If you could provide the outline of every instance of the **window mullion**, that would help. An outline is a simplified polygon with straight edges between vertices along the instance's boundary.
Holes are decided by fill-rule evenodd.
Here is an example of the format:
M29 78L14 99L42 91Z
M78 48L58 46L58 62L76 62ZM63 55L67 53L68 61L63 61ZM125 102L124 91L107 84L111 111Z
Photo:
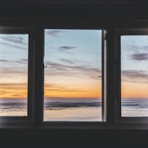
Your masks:
M113 28L109 29L108 28L107 35L107 87L106 85L107 93L106 95L107 99L107 122L109 123L113 123L115 120L115 106L116 90L116 66L115 47L116 47L115 40L115 33Z
M102 33L102 120L105 121L106 121L106 30L103 30Z
M34 104L34 110L33 112L34 116L33 121L34 119L34 126L40 126L42 125L43 117L43 57L44 41L44 33L42 29L43 28L37 28L35 32L34 33L34 70L33 68L34 74L34 80L33 78L34 84L33 83L34 93L34 98L33 96Z
M33 53L34 55L33 50L34 52L33 48L33 44L34 40L33 35L34 34L30 33L29 38L29 48L28 63L28 99L29 97L28 106L28 116L31 120L33 116L32 112L33 112L32 104L33 106Z

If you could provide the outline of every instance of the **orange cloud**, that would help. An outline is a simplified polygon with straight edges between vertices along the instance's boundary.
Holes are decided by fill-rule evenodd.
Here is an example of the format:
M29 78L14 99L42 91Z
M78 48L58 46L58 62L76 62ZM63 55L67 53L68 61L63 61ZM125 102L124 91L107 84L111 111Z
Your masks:
M15 83L17 84L14 83L12 84L6 83L8 84L1 84L0 87L1 85L0 92L0 98L27 98L27 84L23 83L21 84L17 83L19 84Z
M66 79L59 81L58 80L52 81L50 81L54 83L52 84L46 83L45 86L45 97L56 97L73 98L100 98L101 96L101 82L99 82L100 80L97 81L93 80L85 79L87 80L79 79Z
M134 83L128 82L122 82L121 93L122 98L148 98L148 89L147 91L148 87L148 84L146 83L136 83L132 82Z

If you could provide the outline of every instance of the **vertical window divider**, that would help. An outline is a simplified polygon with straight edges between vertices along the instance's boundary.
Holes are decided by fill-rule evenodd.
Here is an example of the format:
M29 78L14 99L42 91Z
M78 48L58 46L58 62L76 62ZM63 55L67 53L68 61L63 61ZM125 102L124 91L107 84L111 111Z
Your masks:
M116 59L116 69L117 67L116 73L116 77L117 81L116 82L117 88L117 92L116 105L117 103L116 108L116 121L120 121L119 120L121 116L121 52L120 47L121 49L120 45L121 41L120 40L120 36L117 32L116 35L116 50L115 48L116 54L117 59L116 57L117 61Z
M115 120L115 107L116 91L116 65L115 67L116 63L115 50L116 45L115 38L115 30L112 26L111 28L108 28L107 33L107 52L106 50L107 58L107 62L106 64L107 68L106 73L107 71L107 76L106 78L107 84L106 88L107 92L106 96L107 100L107 123L109 123L109 124L114 122Z
M34 50L33 48L34 55L33 60L34 60L33 79L33 97L34 104L33 116L33 126L36 127L41 127L43 122L43 97L44 93L43 88L43 78L44 74L43 66L44 68L43 64L44 46L44 29L43 31L42 27L38 27L35 29L34 36Z
M28 99L29 97L28 106L28 116L31 121L33 117L33 107L32 109L33 101L33 53L34 55L33 48L33 43L34 43L32 31L29 35L29 47L28 62Z
M106 121L106 64L105 66L106 62L106 37L107 33L106 30L102 30L102 121Z

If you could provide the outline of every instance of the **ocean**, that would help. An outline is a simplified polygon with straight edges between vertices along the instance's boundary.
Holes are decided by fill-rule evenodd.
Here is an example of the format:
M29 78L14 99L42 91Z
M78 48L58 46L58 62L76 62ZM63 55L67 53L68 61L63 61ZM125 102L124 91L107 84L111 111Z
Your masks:
M57 99L53 98L55 99L45 99L44 102L44 121L99 121L97 122L102 121L102 104L100 99ZM122 99L121 116L124 117L144 117L148 116L148 99ZM27 116L27 99L0 99L0 116Z
M102 119L102 114L101 109L102 104L100 99L46 99L44 102L44 121L101 121Z
M148 117L148 99L122 99L121 115L123 117Z

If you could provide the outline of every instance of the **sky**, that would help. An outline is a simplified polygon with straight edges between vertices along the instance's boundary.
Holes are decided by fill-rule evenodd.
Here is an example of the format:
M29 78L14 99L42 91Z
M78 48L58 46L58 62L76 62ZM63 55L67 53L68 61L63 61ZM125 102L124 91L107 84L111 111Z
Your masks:
M60 98L58 97L67 98L101 98L101 78L98 76L101 76L101 30L77 30L55 29L45 29L45 54L44 61L46 65L45 72L45 80L44 84L45 94L45 98ZM27 98L27 90L28 70L28 35L26 34L0 34L0 98Z
M58 97L67 98L101 98L101 76L101 56L101 30L83 30L61 29L45 29L45 55L44 59L45 65L45 80L44 84L45 94L45 98L60 98ZM28 66L28 34L0 34L0 98L27 98L27 82L28 78L27 74ZM121 38L121 96L123 98L148 98L148 35L122 35Z
M122 98L148 98L148 35L122 35L121 38L121 80L122 78L121 87L121 94Z
M27 85L28 75L27 77L28 69L28 35L26 34L0 34L0 97L1 99L8 98L27 98Z
M46 65L45 72L45 84L44 82L45 90L45 98L57 98L61 97L64 98L101 98L101 78L98 76L101 76L101 45L102 47L101 40L101 30L86 30L54 29L45 29L45 56L44 61Z

